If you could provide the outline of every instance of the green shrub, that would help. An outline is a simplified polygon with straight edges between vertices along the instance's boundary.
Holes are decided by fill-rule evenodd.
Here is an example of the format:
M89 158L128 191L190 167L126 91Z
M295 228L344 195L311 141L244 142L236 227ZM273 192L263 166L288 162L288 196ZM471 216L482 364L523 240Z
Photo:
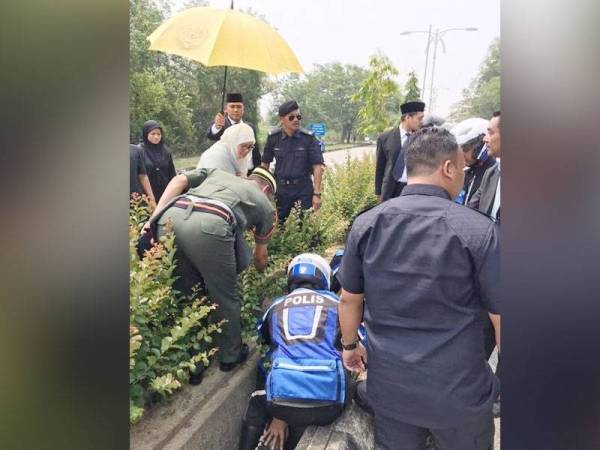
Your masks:
M334 245L342 246L349 226L356 215L364 209L374 205L377 200L373 192L374 162L372 156L361 160L352 160L348 157L345 163L325 172L323 195L323 206L319 212L306 211L302 215L298 209L293 209L285 224L277 228L269 244L269 267L262 273L251 267L240 275L239 284L242 315L242 326L247 337L254 338L256 321L264 307L264 301L287 293L287 266L293 257L301 253L310 252L321 254L328 248Z
M130 419L133 424L142 417L145 406L169 395L184 384L196 363L208 364L208 358L216 351L211 348L213 334L220 331L217 325L208 323L208 315L213 308L206 298L182 298L172 289L175 248L173 234L161 238L161 243L140 262L134 247L140 230L150 213L141 197L136 197L131 201L130 217ZM362 210L377 203L373 190L374 164L372 156L361 160L346 160L345 164L325 172L323 190L323 206L319 212L293 210L285 224L275 231L269 245L269 266L261 273L252 266L240 275L238 287L241 300L241 314L243 330L246 339L256 341L256 321L264 308L264 301L283 295L287 292L287 266L294 256L306 252L322 253L333 245L343 245L345 234L354 217ZM252 241L248 232L247 239Z
M367 155L362 159L351 159L348 154L345 162L326 171L324 175L323 204L321 214L327 218L338 218L331 221L341 228L335 231L342 234L335 236L338 240L345 240L345 232L359 213L377 203L377 198L374 193L374 185L375 163L372 155Z
M149 212L140 198L133 198L130 213L129 243L130 261L130 422L135 423L142 417L145 406L167 397L187 382L190 371L195 369L196 364L208 365L210 356L216 351L211 346L214 333L220 331L219 324L208 323L208 314L216 307L209 304L206 298L183 298L171 287L175 278L173 274L175 249L173 233L160 238L160 243L147 253L143 260L138 259L135 246L141 227L148 217Z

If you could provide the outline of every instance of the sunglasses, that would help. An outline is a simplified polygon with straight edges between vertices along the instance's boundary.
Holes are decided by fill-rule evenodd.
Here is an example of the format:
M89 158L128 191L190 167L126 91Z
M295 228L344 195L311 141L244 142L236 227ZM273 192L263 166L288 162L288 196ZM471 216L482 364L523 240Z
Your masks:
M287 117L289 121L293 121L296 117L298 120L302 120L302 116L300 114L294 115L292 114Z

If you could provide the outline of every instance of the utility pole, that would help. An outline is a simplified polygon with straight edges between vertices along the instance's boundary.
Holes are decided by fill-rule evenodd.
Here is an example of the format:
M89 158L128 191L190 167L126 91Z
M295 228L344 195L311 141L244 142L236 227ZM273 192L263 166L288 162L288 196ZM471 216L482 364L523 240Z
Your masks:
M448 28L441 30L437 27L432 37L431 29L432 27L430 24L428 31L421 30L411 31L405 31L398 34L403 35L407 35L415 33L427 33L428 39L426 49L426 54L425 69L423 79L422 97L425 98L425 94L426 80L429 56L429 52L432 41L434 41L434 48L431 75L429 97L429 105L427 105L427 109L431 114L433 112L434 92L433 94L434 84L434 78L438 43L441 43L445 53L445 46L442 38L444 34L450 31L469 31L467 32L477 31L478 29L474 27L454 28Z
M437 53L438 43L440 39L439 33L439 29L436 29L434 36L435 43L434 44L434 48L432 64L431 77L430 84L429 101L428 110L431 114L433 111L433 93L434 79L436 60Z
M429 53L431 41L431 32L432 26L430 23L428 31L428 39L425 53L426 55L424 72L422 84L421 94L423 98L425 97L426 81L427 71L428 67Z

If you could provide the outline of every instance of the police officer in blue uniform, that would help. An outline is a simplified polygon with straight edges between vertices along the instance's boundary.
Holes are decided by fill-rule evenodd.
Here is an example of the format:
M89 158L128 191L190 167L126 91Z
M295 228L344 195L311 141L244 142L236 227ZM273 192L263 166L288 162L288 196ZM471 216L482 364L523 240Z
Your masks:
M254 450L260 439L269 448L294 449L307 425L326 425L338 418L349 399L350 383L343 368L339 347L339 333L337 311L339 299L331 290L331 268L320 255L307 253L295 256L288 268L288 295L275 299L264 315L258 326L259 333L270 348L263 361L263 371L267 380L252 395L244 419L240 443L240 450ZM267 372L264 368L265 362L270 366Z
M276 198L279 219L283 224L297 201L302 209L305 210L311 207L316 210L321 207L321 184L324 160L319 142L315 137L312 132L300 127L301 115L297 102L292 100L280 105L278 112L282 127L270 133L266 142L262 159L263 168L269 169L270 164L275 158L275 175L278 185L278 192Z

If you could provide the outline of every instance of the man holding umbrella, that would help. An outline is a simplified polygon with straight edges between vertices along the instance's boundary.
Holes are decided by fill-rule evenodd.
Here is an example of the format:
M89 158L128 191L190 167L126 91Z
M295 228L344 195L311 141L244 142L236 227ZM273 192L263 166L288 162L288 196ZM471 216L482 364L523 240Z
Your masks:
M218 141L222 135L225 129L232 125L240 123L245 123L252 128L256 139L257 135L256 129L254 125L243 120L243 116L245 111L242 94L238 93L228 93L226 97L226 102L223 114L219 111L215 116L215 121L207 128L206 136L209 140ZM259 148L258 141L256 142L251 155L248 155L248 168L249 172L254 168L260 166L261 160L261 156Z

